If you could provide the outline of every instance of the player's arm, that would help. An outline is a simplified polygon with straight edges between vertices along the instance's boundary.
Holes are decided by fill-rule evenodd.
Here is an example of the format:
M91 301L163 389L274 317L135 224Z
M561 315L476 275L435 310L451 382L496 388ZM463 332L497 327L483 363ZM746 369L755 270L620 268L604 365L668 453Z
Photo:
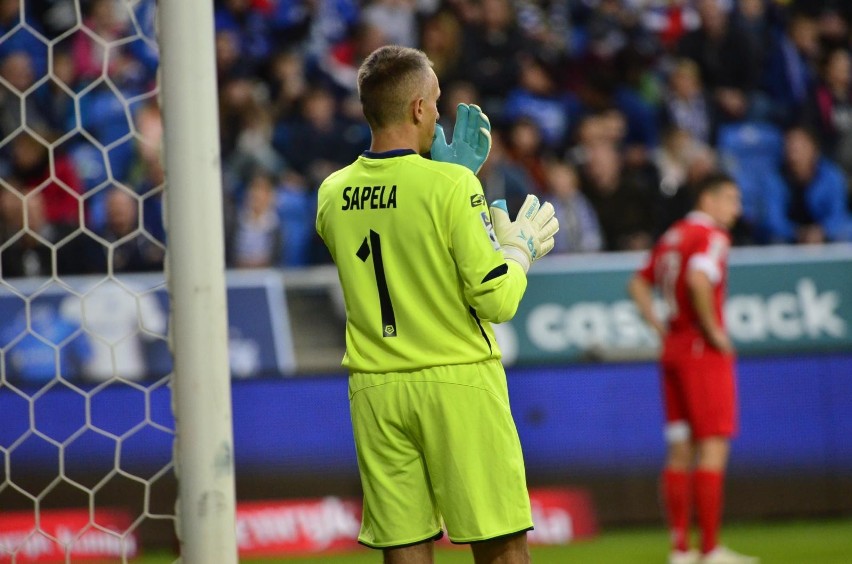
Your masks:
M662 339L665 335L667 330L665 326L656 313L654 309L654 292L652 283L647 280L641 273L636 273L628 284L628 292L645 322L653 328Z
M688 268L686 275L686 284L691 302L701 329L709 343L715 348L724 353L733 353L733 347L730 339L718 322L714 312L714 284L707 272L699 268Z
M514 316L527 285L526 273L518 263L504 258L492 226L481 185L473 174L467 174L451 192L450 211L451 219L451 245L457 268L463 283L463 290L466 302L473 308L480 319L496 323L508 321Z

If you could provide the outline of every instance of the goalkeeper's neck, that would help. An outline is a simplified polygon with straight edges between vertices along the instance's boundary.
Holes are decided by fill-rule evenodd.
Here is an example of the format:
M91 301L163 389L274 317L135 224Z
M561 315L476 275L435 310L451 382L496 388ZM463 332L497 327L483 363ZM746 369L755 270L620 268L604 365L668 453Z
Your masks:
M431 145L431 137L425 150L422 149L421 137L423 136L421 131L414 123L409 124L396 124L380 129L372 129L372 137L370 151L376 153L382 153L397 150L412 150L419 154L426 153Z

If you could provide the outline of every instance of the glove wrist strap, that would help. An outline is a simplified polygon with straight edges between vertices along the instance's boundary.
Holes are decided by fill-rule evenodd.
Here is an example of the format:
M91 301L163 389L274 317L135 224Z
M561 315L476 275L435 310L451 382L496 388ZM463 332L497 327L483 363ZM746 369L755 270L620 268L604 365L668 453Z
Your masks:
M522 250L509 246L503 246L502 249L504 257L508 260L512 260L520 265L523 269L526 274L530 268L531 262L529 256Z

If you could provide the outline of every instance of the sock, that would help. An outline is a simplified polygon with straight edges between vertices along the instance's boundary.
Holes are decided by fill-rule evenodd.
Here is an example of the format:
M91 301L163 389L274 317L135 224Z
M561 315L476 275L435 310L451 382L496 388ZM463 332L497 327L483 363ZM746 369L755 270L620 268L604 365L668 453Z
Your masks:
M667 468L662 472L662 485L663 501L671 534L673 550L685 551L689 549L689 525L691 501L690 496L690 475L685 471L672 470Z
M697 470L694 475L695 501L699 527L701 532L701 553L708 553L718 545L718 534L720 526L723 494L723 474L715 471Z

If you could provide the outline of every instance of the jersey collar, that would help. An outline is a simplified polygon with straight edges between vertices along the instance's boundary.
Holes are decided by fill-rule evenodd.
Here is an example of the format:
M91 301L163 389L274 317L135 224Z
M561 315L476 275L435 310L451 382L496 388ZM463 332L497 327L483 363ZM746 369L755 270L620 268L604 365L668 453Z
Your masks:
M701 211L696 210L688 213L686 218L692 222L706 225L710 227L718 227L718 225L714 219L710 215L706 213Z
M364 157L372 159L379 159L392 158L396 157L417 154L413 149L396 149L391 151L380 152L364 151L362 154Z

